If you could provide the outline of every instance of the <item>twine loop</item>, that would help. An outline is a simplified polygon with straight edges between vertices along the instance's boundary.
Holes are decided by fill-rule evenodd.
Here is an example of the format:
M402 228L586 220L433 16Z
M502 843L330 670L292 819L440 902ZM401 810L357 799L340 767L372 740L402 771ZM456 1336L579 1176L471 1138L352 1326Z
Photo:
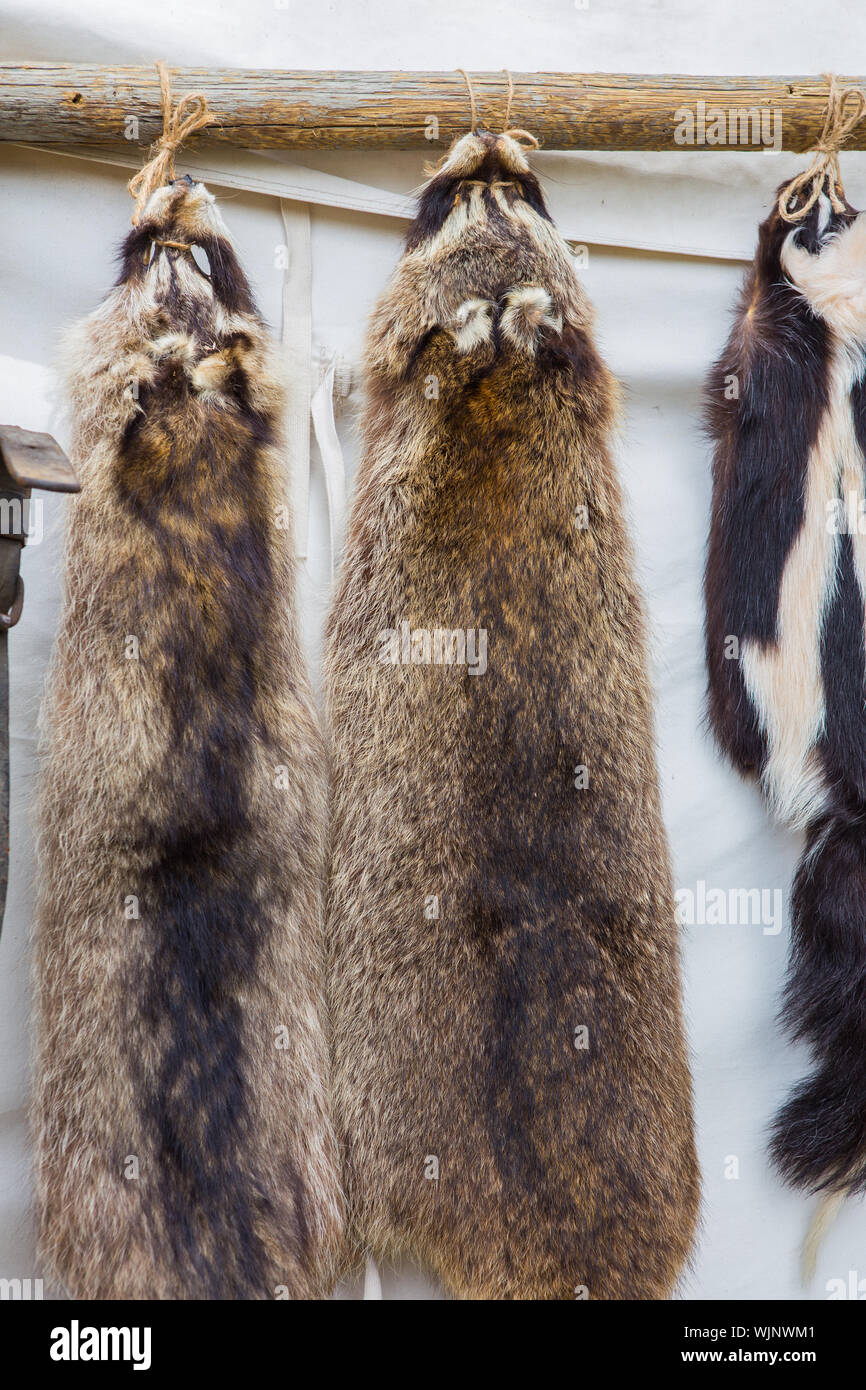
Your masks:
M508 133L510 126L510 122L514 91L514 86L512 76L509 69L504 69L508 82L508 91L505 115L503 125L503 133Z
M477 127L477 115L475 97L471 80L467 72L462 68L455 69L461 73L466 83L470 105L470 128L473 135L476 131Z
M524 129L511 127L510 124L514 93L514 84L511 72L507 69L503 69L508 83L504 122L501 134L512 139L525 148L539 148L539 142L532 134ZM470 118L472 134L476 133L478 122L476 98L471 80L467 72L462 68L456 68L465 80L470 104Z
M199 130L217 123L217 117L209 110L206 96L201 92L190 93L181 97L173 111L170 78L165 64L159 61L156 65L159 74L162 100L163 135L152 145L149 160L128 182L128 190L137 203L132 216L133 226L137 223L144 207L154 191L175 177L174 156L186 139Z
M839 90L834 74L827 74L829 89L823 131L813 150L813 158L809 167L797 175L785 186L778 199L778 212L787 223L800 222L816 203L826 183L831 205L836 213L845 212L839 157L840 148L866 113L866 94L855 85ZM805 202L791 212L790 203L811 184L811 190Z

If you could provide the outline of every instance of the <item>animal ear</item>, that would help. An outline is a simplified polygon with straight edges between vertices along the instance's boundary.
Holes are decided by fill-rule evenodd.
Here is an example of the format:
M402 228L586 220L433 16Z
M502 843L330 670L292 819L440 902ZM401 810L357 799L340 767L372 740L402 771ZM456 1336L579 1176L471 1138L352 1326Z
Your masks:
M521 285L509 291L503 299L501 322L502 332L519 350L533 355L539 343L549 333L561 333L563 326L562 315L556 312L549 292L541 286Z
M194 366L191 373L191 382L195 391L207 395L220 393L233 366L225 352L221 351L213 353L201 358Z
M494 301L477 298L471 298L460 304L454 315L451 326L455 347L458 353L468 353L485 343L489 343L492 337L496 305Z

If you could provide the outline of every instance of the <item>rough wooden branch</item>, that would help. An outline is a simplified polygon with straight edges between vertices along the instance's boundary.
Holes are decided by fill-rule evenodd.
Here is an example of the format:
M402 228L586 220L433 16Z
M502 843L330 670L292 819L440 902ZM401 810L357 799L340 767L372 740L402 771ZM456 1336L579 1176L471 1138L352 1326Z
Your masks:
M531 130L543 148L597 150L758 149L770 145L801 152L812 147L820 134L828 89L824 79L812 77L728 77L539 73L513 73L514 95L509 124ZM221 124L201 137L246 147L319 148L426 148L437 154L470 125L467 87L460 73L221 70L171 68L174 98L201 89ZM126 139L143 149L162 133L160 90L155 68L36 63L0 65L0 141L95 145ZM470 73L481 123L498 130L506 117L507 79L503 72ZM848 148L866 149L866 119L849 137ZM864 85L866 78L840 77L840 84ZM692 139L689 134L686 112L692 112Z

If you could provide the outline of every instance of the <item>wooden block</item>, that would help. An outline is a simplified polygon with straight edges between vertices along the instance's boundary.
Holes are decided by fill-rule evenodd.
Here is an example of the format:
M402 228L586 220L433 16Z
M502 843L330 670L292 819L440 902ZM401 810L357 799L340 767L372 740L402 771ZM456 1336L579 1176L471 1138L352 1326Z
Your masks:
M50 434L27 430L13 425L0 425L0 457L12 481L20 487L60 492L80 492L80 484L64 452Z

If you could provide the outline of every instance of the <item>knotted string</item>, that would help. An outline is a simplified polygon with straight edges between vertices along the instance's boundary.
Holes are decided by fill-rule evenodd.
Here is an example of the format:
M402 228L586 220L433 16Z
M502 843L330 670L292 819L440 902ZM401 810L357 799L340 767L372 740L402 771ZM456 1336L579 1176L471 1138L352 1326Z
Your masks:
M163 134L151 148L150 158L128 183L128 190L137 203L132 216L132 224L136 225L144 207L155 190L175 178L174 155L188 137L199 130L217 123L217 117L209 111L206 96L200 92L187 94L182 97L173 112L171 86L168 71L163 61L156 64L159 75L162 101Z
M528 148L538 148L539 142L532 134L524 129L510 127L510 123L514 92L514 85L512 76L509 69L503 69L508 81L508 90L506 102L505 117L501 134L513 139L517 143ZM471 80L467 72L462 68L458 68L466 83L470 105L470 126L472 133L476 132L478 123L477 108L474 90Z
M472 84L467 72L461 67L456 70L461 73L466 83L470 105L470 129L472 133L475 133L477 125L477 118L475 98Z
M511 115L514 91L514 86L512 76L509 69L504 69L508 82L508 92L505 115L503 126L503 133L508 132Z
M839 91L834 74L828 74L829 90L823 131L814 148L812 161L808 168L794 177L781 192L778 202L778 212L787 223L794 223L802 220L816 203L826 183L829 198L835 213L844 212L845 206L839 161L840 148L866 112L866 96L859 88L852 86ZM811 183L811 192L803 204L791 211L789 204ZM846 107L853 101L853 107L846 116Z
M509 69L504 70L508 81L508 94L502 134L510 138L523 147L528 148L539 148L539 142L531 133L522 128L514 128L510 126L514 89L513 79Z

